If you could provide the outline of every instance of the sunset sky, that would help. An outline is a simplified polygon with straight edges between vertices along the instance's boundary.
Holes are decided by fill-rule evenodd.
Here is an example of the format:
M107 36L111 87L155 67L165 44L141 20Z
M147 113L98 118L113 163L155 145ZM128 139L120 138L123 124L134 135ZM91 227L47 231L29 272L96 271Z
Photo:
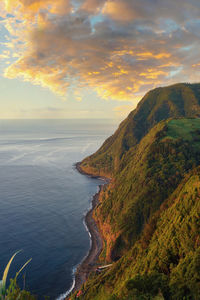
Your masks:
M178 82L199 82L200 68L200 0L70 0L0 0L0 66L1 70L0 85L1 94L0 99L0 118L124 118L129 111L133 109L141 98L149 89Z

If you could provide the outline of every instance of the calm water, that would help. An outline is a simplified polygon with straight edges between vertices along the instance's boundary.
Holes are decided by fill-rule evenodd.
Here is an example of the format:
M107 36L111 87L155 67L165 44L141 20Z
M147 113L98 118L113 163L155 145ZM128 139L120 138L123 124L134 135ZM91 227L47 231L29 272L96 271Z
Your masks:
M73 166L75 162L79 161L96 150L102 143L115 129L116 125L109 121L52 120L36 121L15 121L1 120L0 125L0 279L4 268L9 259L16 250L23 249L17 256L12 265L8 277L12 277L24 262L32 257L32 260L19 280L19 284L39 296L46 295L51 299L55 299L70 288L72 284L72 270L83 258L89 250L90 242L88 234L83 224L83 216L90 206L92 195L97 191L98 185L103 183L99 180L89 178L78 173Z

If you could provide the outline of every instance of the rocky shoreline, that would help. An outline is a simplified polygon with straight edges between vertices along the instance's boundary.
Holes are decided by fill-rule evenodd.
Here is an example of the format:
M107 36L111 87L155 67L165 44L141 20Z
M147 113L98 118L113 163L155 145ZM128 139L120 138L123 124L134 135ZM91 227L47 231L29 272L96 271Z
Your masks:
M92 209L88 211L85 217L85 223L90 234L91 240L91 246L87 256L85 258L80 264L77 269L76 271L74 289L73 287L72 293L80 289L81 285L86 281L90 272L95 270L96 268L96 263L100 254L102 250L103 245L102 238L99 231L95 221L93 217L93 212L99 203L99 196L102 189L104 185L108 184L110 180L108 178L99 176L95 176L91 174L86 173L81 169L80 164L81 163L77 163L75 166L76 168L81 174L86 175L92 178L99 178L103 180L105 182L101 185L99 185L99 191L93 196L92 205Z

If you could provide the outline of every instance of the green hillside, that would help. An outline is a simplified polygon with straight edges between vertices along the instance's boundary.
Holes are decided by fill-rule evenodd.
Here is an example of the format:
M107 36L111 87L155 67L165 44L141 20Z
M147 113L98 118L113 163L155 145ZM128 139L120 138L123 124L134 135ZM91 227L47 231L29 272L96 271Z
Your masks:
M83 296L79 299L107 300L116 299L120 300L127 299L199 299L200 291L200 186L200 167L198 167L200 159L200 119L183 119L162 121L151 130L129 154L129 163L115 178L115 186L111 185L110 190L105 193L101 204L96 212L96 219L103 234L105 224L109 224L112 231L108 233L116 239L109 244L109 237L105 236L104 259L117 260L109 271L105 271L98 275L93 274L83 288Z
M129 149L137 144L146 133L159 122L165 119L172 118L184 117L188 118L200 116L200 84L177 84L172 86L166 87L158 88L147 93L138 105L120 125L117 131L105 141L101 148L94 154L82 162L82 167L86 172L90 172L94 174L111 175L123 167L124 165L123 159Z
M126 167L114 177L114 182L103 196L102 203L96 211L96 219L107 242L107 249L104 250L107 259L115 260L122 256L138 238L144 225L159 208L162 203L170 196L184 177L185 173L199 165L200 157L200 137L199 133L200 123L200 119L180 119L169 121L163 121L157 125L142 139L140 143L129 152ZM110 230L107 235L107 225L104 231L105 224L109 224ZM109 240L109 235L114 236L114 239ZM181 128L183 134L181 136L181 131L176 128Z
M200 208L199 204L200 186L200 117L200 84L179 84L169 87L156 89L148 93L142 100L137 107L119 127L115 134L109 138L95 154L85 159L80 165L83 171L90 173L111 176L113 181L100 193L100 204L93 214L104 239L104 247L100 257L102 263L112 262L113 266L108 272L104 271L99 275L91 274L90 278L84 286L82 299L102 299L121 299L190 299L199 300L200 290Z
M171 196L165 202L144 229L141 237L129 251L119 261L114 264L110 270L99 275L92 275L84 287L85 295L80 299L107 300L115 299L121 300L130 299L171 299L175 300L190 299L198 300L200 293L200 239L199 235L200 231L200 168L197 168L185 177Z

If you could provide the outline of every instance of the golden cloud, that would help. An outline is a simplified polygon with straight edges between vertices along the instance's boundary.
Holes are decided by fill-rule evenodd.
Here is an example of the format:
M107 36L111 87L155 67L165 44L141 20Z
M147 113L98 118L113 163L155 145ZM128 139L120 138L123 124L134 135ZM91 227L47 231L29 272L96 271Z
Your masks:
M161 59L164 58L168 58L172 55L169 53L159 53L155 54L150 52L146 52L142 53L138 53L137 55L139 58L137 59L141 60L145 60L149 58Z
M171 16L172 20L168 28L165 22L169 22L169 16L166 11L161 9L164 0L157 7L159 18L155 14L153 2L150 6L145 5L148 1L142 0L140 5L139 1L123 0L83 0L79 2L79 6L73 5L73 1L67 0L1 0L1 6L5 18L8 12L14 16L4 20L3 23L9 34L4 45L7 49L0 56L5 59L16 58L15 62L6 67L4 74L7 78L20 78L49 89L63 97L67 94L68 88L72 87L78 90L84 87L94 89L101 97L106 99L127 100L138 99L147 89L184 79L194 78L195 76L192 66L197 68L198 55L197 46L199 42L199 37L195 36L193 29L187 28L191 15L196 11L188 8L186 1L182 1L181 9L175 13L174 2L170 0L165 0L171 8ZM187 46L195 45L194 49L190 49L193 55L188 55ZM182 16L184 8L187 8L188 20L185 11L183 20ZM75 94L75 98L80 101L81 93ZM187 21L185 28L182 24Z
M83 11L87 11L89 13L94 14L100 12L101 8L104 4L105 0L86 0L85 2L84 0L81 6L81 8Z
M38 13L41 9L47 10L53 13L60 14L64 14L69 12L71 8L70 1L68 0L53 0L55 1L49 0L4 0L6 10L13 13L17 10L22 12L26 14L25 15Z
M18 77L22 78L25 81L29 81L36 85L40 85L45 88L48 88L53 92L63 97L65 95L67 87L68 87L69 83L65 81L63 81L64 74L62 74L57 68L57 70L52 67L46 67L45 69L41 70L40 68L34 67L29 67L28 69L28 66L25 60L21 59L20 59L14 64L13 64L6 69L4 74L6 78L10 78L11 79Z
M115 1L107 1L104 6L102 10L102 13L111 17L116 20L128 22L134 20L132 19L137 18L137 13L135 13L135 11L131 9L130 8L128 1L119 1L113 0Z

